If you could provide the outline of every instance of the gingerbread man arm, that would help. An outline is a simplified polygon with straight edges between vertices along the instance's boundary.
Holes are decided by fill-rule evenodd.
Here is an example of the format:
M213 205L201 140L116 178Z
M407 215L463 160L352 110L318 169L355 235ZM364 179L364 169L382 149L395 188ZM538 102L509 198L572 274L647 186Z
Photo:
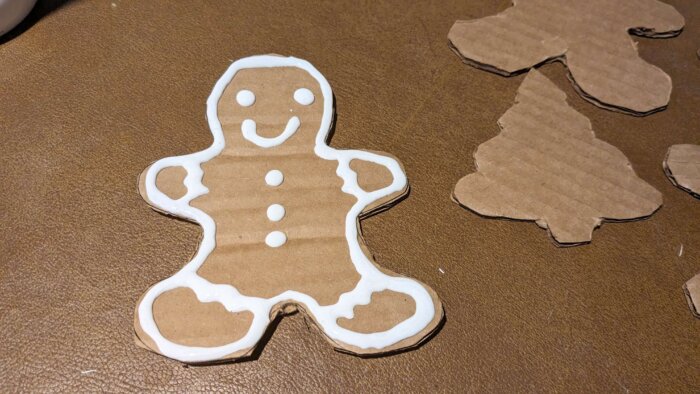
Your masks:
M359 187L366 193L375 195L376 197L370 204L363 209L361 216L368 216L378 212L381 208L405 195L408 191L408 186L405 174L403 168L398 160L393 156L383 152L357 152L361 154L351 154L351 159L349 163L350 170L356 174L356 181Z
M551 59L563 56L567 49L567 43L561 38L544 30L530 29L525 32L512 26L527 26L527 16L523 10L527 5L517 5L507 9L499 14L476 20L464 20L455 22L449 32L448 37L451 46L466 62L489 71L508 76L544 62ZM485 37L497 38L498 51L492 45L482 44Z
M589 42L578 42L571 46L566 56L566 62L577 89L586 99L600 106L643 115L647 115L665 108L669 102L672 88L671 78L661 69L647 62L639 56L636 46L628 35L621 35L608 38L606 49ZM604 55L606 59L604 64L596 62ZM600 83L601 79L607 82Z
M165 158L155 162L145 169L139 176L138 185L139 192L143 199L154 209L160 212L189 220L194 220L192 212L193 208L188 205L191 200L208 192L201 182L202 177L201 162L195 160L195 155L186 155Z
M184 185L184 179L186 176L186 170L181 167L166 167L156 174L156 187L163 193L171 199L176 200L186 194L186 188ZM157 209L148 197L146 186L146 177L151 165L150 165L143 170L138 179L138 187L139 193L144 200L155 209Z
M677 36L682 30L685 23L684 17L672 6L656 0L639 0L638 4L633 3L629 4L630 21L629 25L633 34L641 36L660 38Z

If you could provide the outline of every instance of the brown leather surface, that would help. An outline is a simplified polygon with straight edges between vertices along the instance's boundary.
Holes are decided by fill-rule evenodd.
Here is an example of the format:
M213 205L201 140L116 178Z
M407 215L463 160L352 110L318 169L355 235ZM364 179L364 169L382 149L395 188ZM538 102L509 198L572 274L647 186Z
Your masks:
M209 2L70 2L38 20L22 34L0 44L0 181L0 385L4 390L49 391L225 391L507 391L700 392L700 320L690 315L681 286L700 269L700 201L674 187L664 175L661 163L670 144L700 143L700 62L695 55L700 41L700 7L695 0L670 1L685 17L688 25L679 37L667 40L640 40L640 55L672 76L674 89L668 109L643 119L602 110L577 97L559 64L544 65L542 72L568 94L570 105L591 119L597 137L618 147L629 159L638 175L664 194L664 206L648 221L607 225L596 231L592 245L566 249L555 248L535 224L481 218L449 200L456 181L474 169L472 154L478 145L499 133L496 121L511 105L523 76L505 78L464 65L447 46L447 32L455 20L488 16L506 8L510 1L372 2L360 6L353 2L251 2L244 4ZM437 335L419 349L388 357L365 359L336 352L300 314L283 318L256 361L191 368L133 345L133 307L146 288L177 270L196 248L200 232L195 225L153 212L137 193L136 180L143 168L160 157L202 150L212 141L204 119L204 103L215 81L234 59L262 52L304 57L324 73L335 90L338 118L332 146L390 152L403 162L411 184L411 195L389 211L363 221L363 235L381 267L421 280L436 290L445 305L447 322Z

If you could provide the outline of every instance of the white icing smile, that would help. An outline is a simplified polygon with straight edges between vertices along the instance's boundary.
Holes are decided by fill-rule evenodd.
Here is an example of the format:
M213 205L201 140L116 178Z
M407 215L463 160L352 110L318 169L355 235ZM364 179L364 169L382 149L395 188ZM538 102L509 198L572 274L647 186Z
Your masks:
M264 148L268 148L280 145L296 133L300 125L300 121L297 116L293 116L288 122L283 132L277 136L272 138L262 137L257 134L257 126L255 121L251 119L247 119L242 122L241 129L244 138L258 146Z

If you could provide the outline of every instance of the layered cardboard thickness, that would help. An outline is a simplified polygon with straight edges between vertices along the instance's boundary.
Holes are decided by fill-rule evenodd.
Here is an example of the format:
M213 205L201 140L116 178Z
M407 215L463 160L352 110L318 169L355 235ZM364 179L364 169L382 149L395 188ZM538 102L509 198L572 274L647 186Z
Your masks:
M291 67L239 70L225 90L218 104L218 113L226 140L224 151L201 166L204 172L203 184L209 189L208 193L192 201L190 205L207 213L216 222L216 247L196 273L214 284L230 284L245 296L269 298L291 289L311 296L322 306L335 304L341 295L355 288L360 277L351 260L344 230L347 212L356 201L355 197L342 191L343 181L336 173L337 161L322 159L313 153L323 109L322 95L318 82L302 69ZM187 346L213 347L235 342L247 333L253 316L250 312L232 313L216 302L202 303L190 289L178 288L159 295L153 305L154 319L162 335L170 341ZM402 293L384 291L374 293L369 304L356 306L353 319L338 319L338 326L357 332L368 333L385 331L413 315L416 309L414 300ZM363 349L325 337L337 350L362 355L389 353L418 346L436 330L443 317L442 304L433 290L421 284L430 293L435 309L435 317L422 331L389 347ZM248 118L257 119L259 135L270 138L280 134L293 114L303 120L297 132L282 145L267 149L257 147L241 135L241 123ZM368 191L377 190L391 184L393 177L386 168L366 161L352 160L349 166L357 173L359 186ZM183 186L184 170L174 167L161 170L156 177L157 188L173 199L182 196L186 190ZM408 193L408 186L366 208L358 220L389 207ZM304 305L289 301L275 305L270 312L270 320L299 311L314 320L314 316L306 312ZM139 345L160 353L155 341L145 333L140 323L137 309L134 326ZM317 100L304 107L294 103L294 92L302 86L311 89ZM283 230L289 239L281 248L271 248L264 243L266 233ZM243 109L236 101L236 93L244 89L252 90L256 96L255 105ZM267 218L266 210L272 204L280 204L286 208L285 216L278 223ZM265 183L266 174L273 169L281 170L285 180L280 186L272 187ZM253 347L225 356L219 360L247 358L255 352ZM145 170L140 177L139 188L142 197L151 204L145 192ZM360 245L366 255L372 257L360 235ZM398 275L378 267L383 272L393 277Z
M695 197L700 199L700 145L682 144L670 146L663 164L664 170L670 181L676 186L686 191Z
M450 30L448 37L452 47L467 63L486 70L508 76L548 61L561 61L568 67L570 78L581 95L589 101L601 107L640 116L664 109L669 101L672 87L671 78L659 68L648 63L639 57L635 43L628 33L646 37L670 37L678 35L684 26L684 18L671 6L656 0L631 0L621 1L599 0L574 1L570 0L513 0L513 6L496 15L475 20L457 21Z
M477 172L467 175L457 183L453 196L457 202L481 215L534 221L543 228L547 228L558 246L569 246L591 241L593 230L605 220L623 221L649 216L662 205L662 196L656 189L637 177L625 155L612 145L595 138L590 121L567 104L565 93L535 69L527 75L518 91L515 104L499 120L500 134L479 146L475 154Z
M699 273L685 283L684 287L684 291L691 311L695 317L700 318L700 273Z

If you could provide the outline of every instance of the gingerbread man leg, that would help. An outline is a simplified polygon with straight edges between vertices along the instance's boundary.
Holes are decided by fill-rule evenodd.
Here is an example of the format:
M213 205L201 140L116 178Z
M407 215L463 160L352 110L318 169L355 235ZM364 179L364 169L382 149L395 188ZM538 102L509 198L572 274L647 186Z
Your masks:
M685 22L684 17L672 6L657 0L637 0L637 4L631 4L626 8L631 12L628 25L633 27L632 31L635 35L658 38L673 37L679 35L684 26Z
M217 351L220 357L242 357L251 354L261 337L253 332L264 332L270 322L269 315L238 308L244 303L224 302L241 296L231 286L214 285L190 271L196 270L196 264L188 265L177 274L151 287L138 302L135 316L137 343L151 350L162 352L177 351L187 353L190 362L210 361L211 351ZM139 190L142 196L153 208L166 214L197 222L205 220L206 215L189 206L189 201L207 192L206 188L201 184L200 162L195 154L163 159L148 167L139 178ZM211 240L213 234L204 233L203 240L192 262L203 261L213 247ZM178 343L169 341L169 337L178 337Z
M426 285L416 280L400 276L390 271L377 267L358 231L357 244L349 243L353 261L360 261L357 267L362 277L356 288L340 298L338 305L327 307L311 308L310 314L324 330L336 347L342 350L358 354L385 353L416 346L425 339L427 334L435 330L443 317L442 305L434 291ZM366 217L368 213L375 213L407 193L406 177L397 161L392 158L378 154L358 151L359 155L355 155L350 151L348 156L352 159L347 163L340 161L341 168L346 164L352 173L355 183L365 194L374 196L373 201L365 206L358 217ZM407 329L415 331L403 339L387 346L385 341L400 332L405 333ZM343 304L355 302L350 310ZM352 311L347 314L338 314L337 310ZM359 222L355 222L355 228L359 230ZM348 338L352 342L344 342Z

